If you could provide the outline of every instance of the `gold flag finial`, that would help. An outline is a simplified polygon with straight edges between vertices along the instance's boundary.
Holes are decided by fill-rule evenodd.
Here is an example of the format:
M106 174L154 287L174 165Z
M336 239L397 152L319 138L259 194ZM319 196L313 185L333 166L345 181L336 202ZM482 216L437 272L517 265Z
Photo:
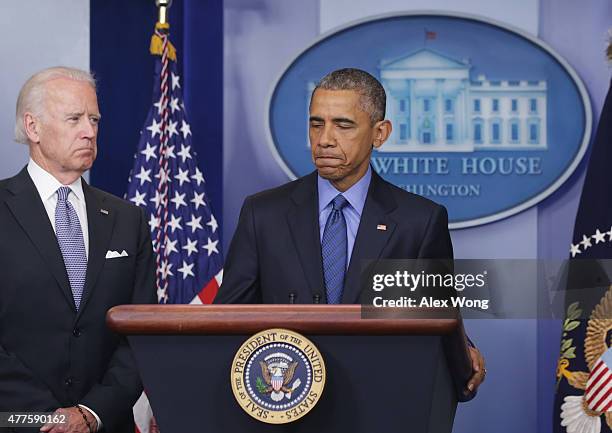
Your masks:
M160 32L167 37L170 26L168 20L168 11L172 4L172 0L155 0L156 5L159 9L159 19L155 26L156 32L151 38L150 49L150 54L161 56L163 51L163 40L158 33ZM176 49L168 40L168 58L173 61L176 61Z
M168 23L168 11L170 8L172 4L172 0L156 0L155 3L159 10L159 15L158 22L162 24L164 24Z

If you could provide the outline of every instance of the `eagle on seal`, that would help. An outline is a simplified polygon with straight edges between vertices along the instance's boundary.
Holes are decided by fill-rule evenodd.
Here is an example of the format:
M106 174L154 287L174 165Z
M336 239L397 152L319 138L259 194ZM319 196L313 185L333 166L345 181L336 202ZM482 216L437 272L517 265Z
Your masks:
M296 370L298 363L294 362L290 363L284 371L279 365L269 365L260 360L260 364L264 381L268 385L263 393L270 394L273 401L281 401L286 394L289 399L294 388L289 388L288 385L292 380Z

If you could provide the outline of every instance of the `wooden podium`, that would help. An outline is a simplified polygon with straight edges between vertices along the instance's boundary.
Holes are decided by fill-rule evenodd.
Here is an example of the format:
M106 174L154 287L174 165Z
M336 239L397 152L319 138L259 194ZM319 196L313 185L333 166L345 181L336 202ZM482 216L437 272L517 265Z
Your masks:
M134 353L151 405L162 433L306 432L310 433L339 432L355 433L392 432L451 432L456 408L471 372L461 320L456 318L434 319L363 319L360 305L158 305L154 306L117 306L108 311L107 322L111 329L127 336ZM251 335L269 328L284 328L303 334L321 350L327 370L327 380L323 394L316 407L304 417L290 424L271 425L260 422L245 413L235 400L230 383L230 373L232 361L239 347Z

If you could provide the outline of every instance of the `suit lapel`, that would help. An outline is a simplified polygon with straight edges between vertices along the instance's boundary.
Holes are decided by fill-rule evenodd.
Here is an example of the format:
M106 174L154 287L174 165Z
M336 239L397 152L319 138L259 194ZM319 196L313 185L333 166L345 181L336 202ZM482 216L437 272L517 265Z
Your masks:
M362 261L368 259L378 259L383 249L391 237L397 224L389 215L397 206L387 185L373 170L372 177L365 204L362 213L346 277L342 299L342 303L357 303L362 289L362 284L360 280ZM382 231L381 225L386 228Z
M56 237L44 206L34 184L25 167L18 175L11 179L7 188L13 193L13 197L9 198L6 202L13 215L42 256L44 261L58 284L67 301L75 308L73 297L61 252Z
M302 179L291 196L292 206L287 215L288 224L299 259L309 286L314 295L320 295L323 300L325 296L321 251L318 206L318 194L316 184L317 176L315 172Z
M97 279L106 259L106 252L108 249L113 228L115 215L112 209L105 208L105 200L99 197L91 187L82 180L83 190L85 198L87 211L89 240L89 252L85 286L83 292L83 297L79 311L79 316L85 308L95 286ZM100 210L105 209L108 213L104 213Z

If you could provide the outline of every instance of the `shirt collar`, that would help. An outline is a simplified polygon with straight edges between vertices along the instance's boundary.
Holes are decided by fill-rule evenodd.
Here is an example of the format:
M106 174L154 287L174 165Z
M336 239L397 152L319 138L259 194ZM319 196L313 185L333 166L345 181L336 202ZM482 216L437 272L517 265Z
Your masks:
M27 168L29 174L43 202L47 200L56 193L57 189L64 185L63 185L52 175L39 166L34 160L30 159ZM80 201L84 201L84 195L81 177L79 177L76 181L69 185L65 185L70 187L73 193Z
M366 199L371 179L371 168L369 165L366 174L357 182L342 194L357 213L361 216ZM323 178L319 175L317 175L318 183L319 205L319 213L328 206L329 206L331 202L340 192L332 184L329 180Z

